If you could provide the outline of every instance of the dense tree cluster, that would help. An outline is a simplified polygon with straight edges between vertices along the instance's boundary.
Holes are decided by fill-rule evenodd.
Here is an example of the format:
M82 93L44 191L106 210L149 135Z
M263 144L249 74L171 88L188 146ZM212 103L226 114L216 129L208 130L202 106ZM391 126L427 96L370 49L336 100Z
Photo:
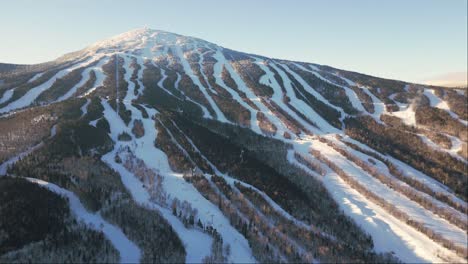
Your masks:
M54 261L59 262L113 262L118 261L119 255L102 233L90 229L85 225L76 221L70 212L68 201L45 188L21 178L2 177L0 181L0 234L0 263L19 263L32 262L37 263Z

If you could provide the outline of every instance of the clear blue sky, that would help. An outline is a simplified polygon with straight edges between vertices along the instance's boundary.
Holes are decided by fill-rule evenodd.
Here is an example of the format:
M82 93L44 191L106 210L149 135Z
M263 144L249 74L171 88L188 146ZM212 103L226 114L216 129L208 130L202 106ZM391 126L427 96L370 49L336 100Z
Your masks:
M389 78L416 81L436 75L467 70L467 0L301 0L233 0L229 1L215 0L126 1L112 0L83 0L79 1L53 0L8 0L0 1L0 62L21 63L36 63L51 60L65 53L81 49L94 42L133 29L145 26L198 37L232 49L273 57L319 63Z

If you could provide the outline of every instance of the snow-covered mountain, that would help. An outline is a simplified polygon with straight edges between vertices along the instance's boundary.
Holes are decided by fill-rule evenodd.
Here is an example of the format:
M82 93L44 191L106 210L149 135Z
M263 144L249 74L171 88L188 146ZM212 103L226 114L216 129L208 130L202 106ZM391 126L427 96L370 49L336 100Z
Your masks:
M393 261L414 262L467 262L467 96L465 91L384 79L310 63L289 61L234 51L200 39L145 28L124 33L47 63L35 65L1 65L0 74L0 176L0 187L2 191L0 213L12 215L0 221L0 261L35 261L208 262L380 262ZM71 212L40 208L44 190L52 192L56 205L68 204ZM19 210L29 196L37 197L35 210ZM56 223L57 228L46 232L48 221ZM30 195L16 200L22 190L29 190Z

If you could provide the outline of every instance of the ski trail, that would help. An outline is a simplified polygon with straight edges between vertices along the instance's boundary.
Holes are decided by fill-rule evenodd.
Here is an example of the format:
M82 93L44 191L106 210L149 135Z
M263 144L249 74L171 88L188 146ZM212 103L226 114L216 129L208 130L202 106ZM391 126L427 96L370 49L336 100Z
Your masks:
M165 88L165 86L163 84L165 80L166 80L168 76L166 74L164 69L157 67L153 62L153 65L159 69L160 69L161 76L162 76L160 80L157 82L157 86L161 89L168 94L172 96L178 100L180 100L180 98L172 93L172 92Z
M121 165L116 163L114 159L117 152L121 147L126 147L130 148L137 158L143 161L147 167L158 173L164 179L162 183L164 189L172 198L176 198L180 201L189 201L193 208L198 209L198 218L204 223L212 223L212 225L219 233L222 237L225 244L230 244L231 248L230 262L255 262L247 241L240 233L230 225L229 221L218 208L201 195L192 184L188 183L183 179L181 174L173 172L169 165L168 158L166 154L154 146L154 141L158 134L158 130L155 127L155 122L152 118L156 115L157 111L153 109L145 108L150 117L145 119L142 115L141 112L129 103L135 98L134 91L134 83L130 81L131 73L129 66L128 59L124 57L126 72L123 79L128 82L128 91L125 98L124 103L128 109L132 112L132 122L136 119L142 120L145 133L141 138L135 138L130 142L126 142L118 141L117 137L122 131L126 131L131 134L118 115L105 100L101 101L104 108L104 117L108 120L111 132L111 136L115 143L114 150L103 156L102 159L113 168L119 172L125 185L131 192L135 196L135 200L145 204L149 204L154 207L156 205L150 201L148 191L143 191L142 182L129 172ZM180 237L187 246L187 262L202 262L201 258L210 254L211 250L211 238L200 232L190 232L191 236L187 237L184 233L191 229L184 228L183 230L177 230ZM203 244L200 242L193 244L197 240L206 242Z
M451 111L449 106L448 106L447 102L441 99L437 96L436 97L434 89L424 89L424 90L423 94L428 98L430 102L430 106L433 107L444 110L453 118L461 123L465 126L468 126L468 121L466 120L461 119L458 115Z
M243 100L242 99L237 92L227 86L222 79L222 69L226 63L224 58L219 50L217 50L213 57L217 62L213 65L213 75L215 79L216 84L223 88L230 93L233 98L242 106L246 109L249 110L251 119L250 123L251 129L255 131L256 133L261 134L261 132L258 121L256 116L258 111L254 109Z
M7 170L9 166L11 166L18 161L24 157L25 157L31 153L35 150L43 146L43 142L41 142L37 144L20 153L4 162L0 165L0 175L7 175Z
M415 229L400 220L395 218L384 209L369 200L342 180L337 174L329 170L325 177L319 177L327 189L343 211L357 223L360 224L361 228L372 236L374 243L374 247L377 252L393 252L401 261L411 263L442 262L452 262L461 260L456 254L443 247ZM293 150L305 156L310 155L308 152L310 147L314 146L317 148L316 144L312 142L304 142L304 144L295 144ZM299 166L312 175L317 175L308 168L295 160L293 164ZM295 158L289 155L290 162Z
M295 137L294 133L292 133L274 113L266 106L262 102L253 92L246 84L233 68L229 62L225 62L224 64L231 77L237 85L238 89L245 93L247 97L254 103L266 117L270 122L276 126L277 130L274 137L280 137L286 132ZM226 60L221 51L218 58L223 61Z
M75 94L78 88L82 87L89 79L90 77L90 73L92 70L101 69L103 65L107 62L105 59L101 59L96 66L91 67L87 68L83 71L81 75L82 77L80 81L76 84L66 93L57 99L55 102L60 102L65 100L69 98Z
M209 112L206 107L199 103L189 97L180 89L179 88L179 83L181 79L180 73L176 72L177 78L174 85L177 90L183 95L185 99L195 104L201 108L203 112L203 117L206 118L212 118L210 113Z
M211 168L216 174L222 176L231 187L235 188L235 181L241 184L245 187L251 188L255 191L266 200L269 205L273 208L281 215L287 219L292 221L298 226L311 230L310 226L297 219L284 210L283 208L274 201L265 193L254 186L232 177L225 173L223 173L204 155L187 135L176 125L174 121L170 120L175 128L176 128L178 132L182 134L183 136L195 151Z
M99 214L93 214L88 212L81 203L78 197L73 193L54 184L41 180L33 178L26 178L31 182L35 183L42 186L55 193L67 198L71 210L78 219L86 223L88 227L103 233L106 237L119 252L120 256L120 263L139 263L141 255L140 249L131 241L130 241L120 229L104 220Z
M204 55L209 52L211 52L211 50L210 50L208 51L207 51L202 54L198 52L197 53L199 57L198 65L200 70L200 74L203 79L207 85L209 87L207 87L210 91L211 92L217 95L218 94L216 90L212 88L209 82L208 83L208 78L207 78L205 73L204 72L203 66L204 60Z
M178 57L179 58L185 72L192 80L194 83L200 90L208 101L210 105L215 112L219 121L226 123L230 123L226 118L212 98L208 93L206 89L201 83L199 79L194 73L192 70L190 65L184 56L183 52L179 46L175 46L174 49L175 53Z
M82 113L82 116L81 114L80 118L84 117L87 113L87 108L91 101L89 98L86 98L86 102L84 103L80 109Z
M41 72L36 74L30 79L29 79L27 83L30 83L40 78L45 72Z
M13 89L10 89L4 92L1 98L0 99L0 104L1 104L8 101L9 100L10 100L13 95L15 88L11 88Z
M313 133L321 134L321 132L315 127L311 125L293 111L284 103L282 97L283 93L281 87L274 77L274 75L267 66L267 62L261 59L255 57L251 57L256 60L254 63L258 65L265 73L260 79L259 82L272 88L274 92L271 98L272 102L273 101L293 118L309 131L313 131Z
M296 79L304 88L306 92L307 92L314 97L328 106L340 112L341 116L340 120L343 120L347 115L343 110L341 107L336 106L330 102L314 89L297 73L291 69L291 68L286 65L282 65L284 69ZM293 64L299 67L301 65Z
M284 86L288 97L291 99L290 104L292 105L299 111L304 115L312 120L318 126L321 131L314 130L317 134L330 133L337 133L341 131L331 125L321 116L317 113L308 105L303 101L297 98L291 84L292 82L282 69L279 68L275 63L271 63L270 66L277 71L283 81Z
M98 67L96 66L92 68L96 76L96 80L93 86L89 89L83 94L78 97L84 97L90 94L100 87L103 86L106 76L103 71L102 66ZM103 65L108 63L110 59L106 57L104 60Z
M363 106L357 95L353 90L348 87L338 84L335 83L322 76L319 72L320 71L319 69L315 67L310 67L314 70L310 70L296 63L294 63L294 65L303 70L309 72L313 74L318 78L332 85L342 88L345 92L353 107L358 111L367 113L367 112Z
M83 62L81 62L60 71L47 81L38 86L32 88L25 94L20 98L12 102L6 106L0 109L0 113L4 113L7 112L28 106L43 92L50 88L56 80L65 76L72 71L81 67L86 66L94 62L97 58L92 57Z

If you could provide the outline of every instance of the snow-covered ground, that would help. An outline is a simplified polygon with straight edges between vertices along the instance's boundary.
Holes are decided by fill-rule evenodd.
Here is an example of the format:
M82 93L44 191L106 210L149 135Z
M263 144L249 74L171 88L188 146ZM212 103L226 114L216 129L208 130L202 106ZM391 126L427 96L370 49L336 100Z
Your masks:
M93 87L91 88L82 95L82 97L90 94L99 87L101 87L103 84L106 77L106 76L103 71L102 67L94 66L96 67L92 67L92 69L96 75L96 80ZM104 59L103 65L109 62L109 57L106 59Z
M87 110L89 103L90 105L91 100L88 98L86 98L86 102L82 105L80 109L82 113L81 116L82 117L86 115L87 114Z
M214 74L216 84L228 91L235 100L246 109L249 110L251 117L250 126L251 124L251 129L260 134L261 132L256 115L258 111L254 109L243 100L238 93L229 87L225 84L222 78L222 71L223 67L229 67L228 63L220 50L218 49L212 57L217 61L213 67Z
M458 153L462 148L463 143L460 139L450 135L446 134L444 135L450 138L451 140L452 147L449 149L444 148L435 143L430 139L426 136L422 134L418 134L418 135L424 143L436 151L445 152L452 156L453 157L465 163L468 163L468 161L459 155Z
M369 190L377 194L386 201L389 201L402 211L409 215L411 219L418 221L431 228L436 233L440 234L451 241L461 246L466 246L467 236L465 231L451 224L446 220L425 209L420 205L394 190L383 184L375 178L359 169L351 162L332 149L327 147L324 143L318 142L314 142L314 148L320 150L322 154L331 160L341 168L345 170L348 175L352 177Z
M224 65L225 65L226 69L237 86L239 90L245 93L247 97L251 100L254 105L260 109L260 111L264 113L267 119L275 125L277 129L276 135L283 135L284 132L288 132L292 134L274 113L270 111L268 107L264 105L258 97L254 93L251 87L248 87L244 81L240 76L235 70L231 63L227 61ZM220 60L218 61L223 61L224 56L218 55L214 58Z
M391 113L393 115L400 118L406 125L412 126L416 126L416 117L413 104L407 104L401 108L404 108L399 110Z
M56 100L58 102L65 100L69 98L76 93L77 89L81 87L89 80L91 71L96 70L102 69L102 67L106 62L107 64L107 60L103 59L101 59L97 65L92 67L89 67L84 70L81 75L82 76L81 80L63 95Z
M163 188L170 195L172 199L176 198L180 201L189 201L192 207L198 209L198 216L203 223L211 223L221 235L225 244L230 244L231 254L228 259L233 262L255 262L247 241L235 228L230 225L229 221L217 207L203 197L194 187L183 179L181 174L173 172L169 165L167 155L153 145L158 132L155 127L155 121L150 118L144 118L139 110L132 106L130 102L135 98L134 91L134 83L130 81L131 73L129 59L124 57L126 72L124 78L128 83L128 91L123 102L132 113L132 119L138 119L142 120L145 133L141 138L134 138L132 142L122 142L117 139L119 134L124 131L131 135L130 130L107 102L103 100L104 116L110 124L111 137L116 142L114 150L102 157L105 162L120 173L123 182L138 202L156 209L154 203L149 200L148 192L141 187L142 183L132 174L114 160L117 150L121 147L129 146L135 156L144 162L146 166L163 176ZM211 238L205 234L189 228L181 228L182 224L173 218L168 218L168 213L160 212L171 224L186 246L187 254L187 262L201 262L201 258L210 254L211 246ZM151 118L158 112L153 109L145 108ZM198 241L195 245L193 241Z
M424 89L424 95L429 99L431 107L435 107L446 111L455 119L466 126L468 126L468 121L466 120L461 119L458 115L451 111L449 106L448 106L447 102L441 99L435 95L435 91L432 89Z
M28 83L30 83L36 80L42 76L45 72L43 72L35 74L32 78L28 80Z
M431 177L428 176L422 172L388 155L382 157L387 159L391 162L406 176L413 179L418 181L435 192L439 192L444 194L451 198L455 202L466 206L466 202L457 197L449 188L444 185ZM365 150L370 151L375 153L376 152L367 146L357 141L348 138L343 139L357 145Z
M151 200L148 188L130 171L115 161L116 155L123 155L118 149L127 148L150 169L163 176L163 188L170 196L169 200L176 198L181 201L187 201L198 210L198 216L203 223L211 223L221 235L225 244L229 244L231 248L230 262L256 262L247 241L231 224L218 208L200 194L194 186L184 180L181 174L172 171L165 153L153 145L159 131L155 127L154 117L158 111L143 106L151 117L146 118L130 103L146 89L141 82L147 59L161 72L162 79L156 84L170 95L177 97L164 86L167 70L159 67L155 61L169 54L180 61L181 70L190 77L194 84L194 89L199 89L217 116L211 116L206 107L189 98L184 98L200 106L207 118L215 118L219 121L229 123L211 95L217 93L209 83L206 88L200 80L208 78L203 70L198 77L190 63L201 68L205 62L200 48L207 48L216 62L213 69L215 83L227 91L237 102L251 113L250 123L252 131L261 134L256 113L261 110L266 118L278 128L277 133L272 137L294 145L288 156L289 161L309 172L322 181L343 210L372 236L377 252L392 252L404 262L467 262L455 254L391 214L352 188L336 174L329 170L325 177L316 175L294 158L293 151L308 157L310 148L318 150L347 172L351 177L414 219L454 242L466 247L467 237L465 232L382 183L342 156L330 147L318 141L315 136L303 135L296 137L279 118L277 113L272 112L254 92L254 87L248 87L243 78L236 70L235 63L226 59L221 48L200 40L160 31L138 30L99 43L84 51L87 55L100 54L58 73L48 81L33 88L21 98L0 109L0 114L30 105L42 92L50 88L55 80L80 67L85 67L81 81L69 90L58 101L71 97L89 78L92 70L96 75L96 82L83 96L89 95L104 83L106 77L101 67L116 53L124 59L125 79L129 85L123 103L130 112L132 119L128 127L105 99L100 102L104 108L104 117L110 124L110 135L115 143L114 149L102 157L103 161L120 174L122 181L138 203L159 212L172 226L182 241L187 251L186 262L199 262L211 253L212 237L196 228L188 228L169 210L167 205L158 204ZM370 115L381 124L380 116L386 112L385 104L367 88L336 74L337 78L343 79L342 85L329 80L319 68L313 65L306 66L254 57L254 62L264 73L259 82L271 87L274 93L271 99L263 98L274 102L298 122L314 134L333 139L333 135L340 134L347 140L367 150L372 150L366 146L346 137L343 132L335 128L319 115L305 102L298 98L291 79L295 79L304 87L304 91L341 113L341 120L348 116L341 108L332 104L305 81L296 71L293 65L343 89L354 108L363 113L367 113L355 92L348 87L356 86L371 97L376 111ZM398 167L406 176L419 181L436 192L440 192L466 207L466 203L456 196L447 187L421 172L389 156L383 156ZM430 100L430 105L446 111L463 124L468 124L451 111L447 103L436 96L434 90L425 88L424 93ZM401 109L391 114L400 118L408 125L415 125L415 113L411 104L397 103ZM252 102L258 110L246 103L234 88L227 87L222 78L223 66L238 87ZM260 190L256 189L278 213L304 227L302 223L290 215ZM134 95L135 84L130 80L134 69L130 65L135 57L141 68L137 73L140 90ZM136 119L142 120L145 135L140 138L134 138L131 129ZM451 136L452 148L445 151L454 156L461 148L462 142L457 138ZM0 166L0 174L6 170L6 166L13 163L40 145L12 158ZM118 141L118 134L127 132L132 138L130 142ZM383 163L376 161L375 168L392 177ZM89 223L101 223L98 215L85 216ZM7 90L0 101L7 102L13 94L13 90ZM358 151L347 149L364 161L370 158ZM199 56L198 62L189 62L188 56L191 51ZM232 185L234 180L225 174L218 173ZM177 71L176 89L178 89L182 73ZM85 116L89 102L88 98L81 110ZM284 131L292 135L292 140L283 139ZM438 205L443 206L443 202L427 197ZM108 236L112 239L118 239L113 230ZM128 259L137 257L133 248ZM283 100L284 94L291 99L287 104ZM280 80L276 80L273 70L278 73ZM424 137L428 146L433 142ZM92 62L98 62L96 66L88 67ZM94 127L99 119L90 122ZM128 53L122 53L117 49L125 49ZM293 109L307 117L299 116ZM312 126L306 119L316 124Z
M224 115L212 98L209 94L206 87L201 83L198 77L193 71L183 52L179 46L175 46L174 49L175 55L177 55L181 64L183 67L184 71L191 79L194 83L200 90L203 94L211 107L215 112L218 120L222 122L229 123L229 122Z
M339 87L343 89L347 95L351 103L354 108L361 112L366 112L366 111L363 106L357 95L353 90L348 87L335 83L324 77L320 74L320 70L319 69L315 67L311 67L312 70L306 68L298 64L295 65L301 68L301 69L312 73L317 77L322 80L335 86ZM345 80L345 82L349 84L354 82L351 81L341 77L339 77Z
M328 133L336 133L340 131L330 124L323 118L318 114L307 104L303 101L297 98L294 91L292 86L292 82L283 70L283 67L281 68L273 63L270 66L279 73L280 77L283 81L283 84L286 91L287 96L291 99L290 104L293 105L296 109L307 117L314 117L312 121L317 125L321 132Z
M91 228L96 230L102 232L105 236L112 244L116 248L120 255L120 263L137 263L140 261L141 253L140 249L131 241L130 241L120 229L104 220L99 214L94 214L87 211L81 203L75 194L54 184L41 180L33 178L26 178L31 182L38 184L68 199L71 211L77 218L85 223Z
M350 186L339 177L336 173L329 171L326 176L322 178L323 183L343 210L367 232L372 236L377 252L394 252L396 256L404 262L412 263L431 262L458 262L463 260L455 254L446 249L423 234L394 217L381 207L376 205ZM331 151L329 147L309 141L294 145L296 151L304 155L308 155L308 148L313 147L322 151ZM354 170L351 166L344 164L357 173L354 175L368 181L364 176L362 172ZM398 199L398 194L392 195L391 199ZM313 174L306 166L301 167ZM297 165L298 161L291 161L291 155L289 160ZM384 187L378 185L371 185L380 188ZM458 237L462 237L462 233L458 233ZM407 205L403 205L405 210ZM378 192L379 196L383 193ZM392 203L397 201L392 200Z
M313 126L301 117L288 106L283 100L283 93L282 89L280 85L274 76L274 74L267 66L267 62L264 60L256 57L252 57L256 60L254 63L260 67L265 73L262 77L261 75L259 82L265 85L270 86L273 90L273 94L270 100L274 101L276 104L290 116L300 123L300 124L308 130L314 133L323 133L317 127ZM301 100L299 100L290 92L286 91L286 95L290 96L291 101L290 104L292 105L305 116L311 116L318 117L320 121L324 121L317 113Z
M5 91L0 99L0 104L1 104L8 101L12 96L14 92L14 88L11 89L6 91Z
M306 91L307 92L328 106L340 112L342 117L346 116L346 115L342 108L336 106L331 103L319 93L314 89L298 74L289 67L286 65L282 65L285 70L290 74L303 86ZM296 63L294 63L295 66L305 71L309 70L300 65Z
M92 63L101 57L97 56L96 57L92 57L82 62L78 63L60 71L47 81L31 89L25 94L20 98L12 102L6 106L0 109L0 113L4 113L24 107L28 106L43 92L50 88L54 83L58 79L63 77L72 71L81 67L86 66Z

